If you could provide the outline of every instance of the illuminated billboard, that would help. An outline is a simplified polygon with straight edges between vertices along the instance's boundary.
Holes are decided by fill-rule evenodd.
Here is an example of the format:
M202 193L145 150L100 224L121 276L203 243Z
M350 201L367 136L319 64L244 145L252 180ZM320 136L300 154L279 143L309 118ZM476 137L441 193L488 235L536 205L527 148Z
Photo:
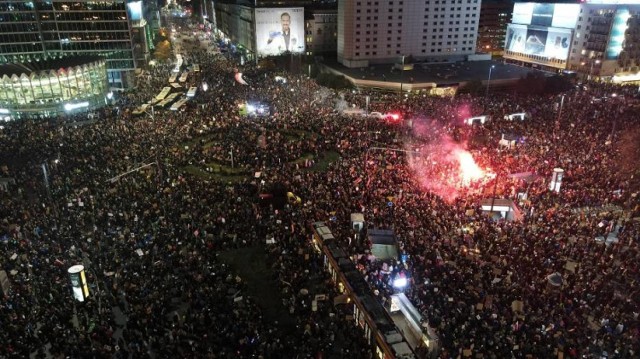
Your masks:
M561 4L533 3L515 3L512 18L512 23L517 24L546 27L569 28L573 29L576 25L580 9L580 4Z
M572 30L568 29L509 24L507 30L505 46L506 51L528 55L538 56L550 59L557 59L564 60L568 59L570 43L572 35Z
M256 37L256 47L258 56L278 55L286 52L299 53L304 53L305 48L304 33L304 8L255 8Z
M129 15L131 21L138 21L142 20L142 1L134 1L130 2L127 2L127 8Z
M623 49L625 38L625 34L628 27L628 20L631 16L631 15L627 7L623 7L616 10L611 29L609 42L606 51L606 58L610 60L612 59L616 59Z

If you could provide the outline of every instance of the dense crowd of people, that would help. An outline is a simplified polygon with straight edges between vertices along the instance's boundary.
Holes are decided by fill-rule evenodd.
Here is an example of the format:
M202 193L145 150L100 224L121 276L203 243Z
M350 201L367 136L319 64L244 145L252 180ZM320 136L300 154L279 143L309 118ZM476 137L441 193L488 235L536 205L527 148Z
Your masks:
M190 76L194 85L208 84L182 111L158 110L135 118L132 110L165 87L173 64L159 65L144 72L137 91L120 94L115 105L95 113L96 120L79 126L82 115L56 121L22 120L7 124L0 130L2 177L14 177L16 184L0 194L0 264L9 276L10 289L0 302L0 356L6 357L235 358L374 358L374 350L353 319L350 306L333 304L340 293L324 269L323 256L312 248L310 222L325 221L352 256L382 303L388 304L393 274L402 269L411 280L405 292L438 335L440 358L458 358L470 352L492 358L588 357L631 358L640 354L638 293L639 217L637 151L639 120L634 114L634 89L592 83L559 97L515 97L509 93L480 98L466 95L444 98L353 92L329 95L306 77L248 65L241 68L250 85L240 85L233 76L238 64L198 49L184 55L188 64L198 63L203 72ZM247 295L247 283L221 259L227 249L262 247L282 301L282 321L268 320L259 299ZM394 229L407 261L384 263L369 255L366 228ZM440 150L449 147L469 152L481 168L493 174L476 183L460 183L456 166ZM406 121L392 124L361 116L346 116L335 111L336 101L365 108L365 94L371 97L371 111L400 111ZM492 218L480 210L481 199L494 196L515 200L523 215L518 222ZM92 296L83 303L73 302L67 270L73 264L85 265ZM239 114L239 104L258 101L269 105L271 114L264 117L246 117ZM350 213L365 213L366 232L353 241ZM549 191L549 179L556 166L566 171L560 192ZM292 191L301 203L282 203L260 195ZM216 168L231 168L244 178L228 182L224 176L210 176ZM478 113L491 116L483 126L469 126L463 120ZM518 144L508 149L497 145L503 133L516 135ZM529 114L524 121L505 121L504 114L525 111ZM548 277L557 272L562 278L561 286L551 285ZM510 174L530 172L526 180Z

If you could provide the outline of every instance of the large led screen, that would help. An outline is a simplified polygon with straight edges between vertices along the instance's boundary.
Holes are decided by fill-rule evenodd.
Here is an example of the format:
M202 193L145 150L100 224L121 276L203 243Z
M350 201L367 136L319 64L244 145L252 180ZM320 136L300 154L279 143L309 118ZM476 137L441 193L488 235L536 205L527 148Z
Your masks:
M304 8L257 8L255 11L257 52L259 56L278 55L286 52L303 53L305 49L304 26Z
M567 29L555 28L548 28L546 32L547 32L545 50L544 54L547 58L551 59L555 59L566 60L569 55L569 48L572 36L572 30Z
M554 13L553 20L551 26L559 28L566 28L575 29L577 21L580 11L580 4L554 4Z
M580 9L580 4L559 4L537 3L515 3L512 18L512 23L517 24L539 26L546 27L575 28Z
M133 1L127 3L128 13L129 11L130 20L135 21L143 20L142 19L142 1Z
M616 10L616 11L611 30L610 35L609 43L606 50L606 59L616 59L623 49L625 37L625 33L628 27L628 20L631 16L629 10L625 7L623 7Z
M505 46L505 50L514 52L519 53L525 53L525 43L527 39L527 26L523 25L519 25L509 24L507 30Z
M572 32L570 29L552 28L548 28L532 26L509 24L507 31L505 46L505 50L520 54L540 56L550 59L555 59L566 60L569 54L569 50Z
M531 23L531 19L533 10L534 3L515 3L514 5L512 17L512 23L517 24L521 24L528 25Z

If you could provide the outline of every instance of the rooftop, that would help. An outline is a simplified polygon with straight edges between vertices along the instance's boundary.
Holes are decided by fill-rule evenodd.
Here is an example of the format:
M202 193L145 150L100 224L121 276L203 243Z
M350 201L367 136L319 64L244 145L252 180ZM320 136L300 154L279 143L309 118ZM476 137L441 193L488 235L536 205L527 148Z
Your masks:
M63 69L67 69L72 67L79 66L102 60L103 58L99 56L71 56L57 59L51 59L40 61L24 63L9 63L0 65L0 77L5 75L9 77L15 75L20 76L23 74L30 75L37 72Z
M489 69L494 66L491 72L491 80L516 80L527 75L527 73L537 70L491 60L483 61L470 61L451 63L415 63L413 70L406 70L402 73L398 70L393 68L393 64L374 65L364 68L348 68L335 61L326 62L325 65L356 80L370 80L374 81L414 83L434 83L439 86L456 85L462 82L477 81L486 81L489 76Z

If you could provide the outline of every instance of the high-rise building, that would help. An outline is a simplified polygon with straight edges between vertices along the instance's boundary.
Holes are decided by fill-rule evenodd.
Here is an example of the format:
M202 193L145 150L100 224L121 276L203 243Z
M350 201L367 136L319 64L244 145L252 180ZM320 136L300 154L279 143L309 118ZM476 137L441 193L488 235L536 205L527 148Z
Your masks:
M477 51L487 53L494 55L500 55L503 53L507 24L511 22L511 16L513 9L513 0L482 0L479 22L477 45Z
M507 28L504 57L510 61L555 71L572 71L580 73L585 77L616 82L640 82L640 53L637 46L640 40L640 5L634 0L587 0L583 3L515 3L513 13L512 21Z
M337 47L338 61L348 67L364 67L370 64L398 62L398 58L410 56L419 61L434 62L445 62L462 60L475 53L481 0L338 0L338 42Z
M312 55L322 53L335 52L337 31L336 26L336 12L335 1L291 0L220 0L214 2L215 17L209 20L210 24L215 24L215 29L219 35L227 40L233 53L240 58L241 63L247 60L251 61L262 57L287 53ZM208 19L212 15L207 13Z
M107 2L88 0L63 1L55 0L35 1L0 1L0 64L35 62L61 58L74 55L84 56L97 55L105 58L109 82L112 87L128 87L133 85L133 72L135 68L131 30L130 12L141 8L141 1L111 0Z
M332 53L335 57L337 42L337 12L336 8L330 9L315 8L309 10L305 15L305 31L306 55L319 55Z

